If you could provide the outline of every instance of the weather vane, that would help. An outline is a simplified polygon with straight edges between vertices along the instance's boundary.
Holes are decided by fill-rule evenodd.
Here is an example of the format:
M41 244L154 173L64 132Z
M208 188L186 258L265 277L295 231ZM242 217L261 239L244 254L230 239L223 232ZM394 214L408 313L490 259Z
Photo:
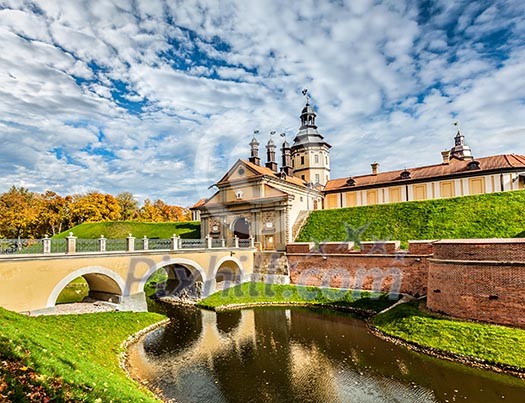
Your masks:
M306 99L306 100L307 105L309 102L310 96L309 98L308 89L307 90L306 88L302 90L303 97L304 95Z

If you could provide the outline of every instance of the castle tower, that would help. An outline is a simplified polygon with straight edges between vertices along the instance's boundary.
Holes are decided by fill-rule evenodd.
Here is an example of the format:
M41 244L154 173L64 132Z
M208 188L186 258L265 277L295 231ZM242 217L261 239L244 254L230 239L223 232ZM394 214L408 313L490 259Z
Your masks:
M288 176L292 176L293 174L291 152L291 148L289 144L285 139L284 141L281 148L282 157L282 161L281 172L282 172Z
M460 160L472 160L473 158L472 152L469 146L464 143L464 137L458 128L457 133L455 137L455 145L450 151L450 158L456 158ZM453 125L458 126L458 121Z
M306 97L306 104L302 111L300 116L301 124L299 131L294 139L291 149L292 166L294 175L312 184L324 186L330 178L330 167L329 152L331 145L327 143L317 129L315 121L316 115L309 102L309 98L306 89L302 92Z
M249 144L251 149L251 155L249 159L250 162L256 165L260 165L259 150L259 145L260 143L256 140L255 133L253 138Z
M278 166L277 163L275 159L275 152L276 148L275 144L271 138L270 138L266 146L267 152L267 162L265 166L275 172L279 171L278 170Z

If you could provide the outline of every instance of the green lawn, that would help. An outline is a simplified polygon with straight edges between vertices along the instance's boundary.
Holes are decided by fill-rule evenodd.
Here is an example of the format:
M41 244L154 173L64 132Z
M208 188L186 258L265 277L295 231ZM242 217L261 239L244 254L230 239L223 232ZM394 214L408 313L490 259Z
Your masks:
M525 191L512 191L474 196L379 205L316 211L312 212L306 224L299 235L296 241L311 241L324 242L328 241L363 240L400 240L405 247L408 240L509 237L525 237L525 217L523 210L525 203Z
M150 313L102 313L81 315L29 317L7 311L0 307L0 401L44 401L46 396L55 401L126 402L136 401L145 402L158 401L151 393L138 387L136 383L129 378L119 366L118 359L121 344L127 337L148 326L163 319L161 315Z
M62 291L57 298L56 304L63 304L67 303L80 302L88 295L89 291L89 286L86 281L83 277L79 277L68 284Z
M114 222L107 222L85 223L74 227L54 236L54 238L61 239L65 238L71 231L77 238L86 239L95 239L103 235L107 238L116 239L126 238L130 233L137 239L146 236L149 238L170 239L175 233L182 238L189 239L196 239L200 238L200 222L172 222L152 223L124 221L116 221Z
M434 316L419 310L416 301L408 304L403 304L375 317L373 321L374 326L385 333L419 345L487 361L494 364L503 364L521 368L525 368L525 330L503 326L460 321Z
M379 312L397 301L398 297L391 299L389 295L364 291L345 291L336 289L298 286L292 285L283 285L248 282L213 294L199 302L198 306L210 309L224 308L232 305L265 303L272 304L291 304L328 305L374 311Z

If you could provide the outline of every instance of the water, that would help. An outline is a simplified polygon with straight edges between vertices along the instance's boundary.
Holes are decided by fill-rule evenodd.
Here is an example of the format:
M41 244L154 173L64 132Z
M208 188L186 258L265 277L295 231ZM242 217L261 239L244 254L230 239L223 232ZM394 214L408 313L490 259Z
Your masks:
M132 351L131 362L138 375L148 380L152 388L160 390L165 397L181 403L192 402L445 402L525 402L525 382L516 378L437 359L410 351L379 339L368 331L364 322L345 313L297 308L260 308L218 313L185 307L169 307L168 312L172 319L172 323L151 333Z

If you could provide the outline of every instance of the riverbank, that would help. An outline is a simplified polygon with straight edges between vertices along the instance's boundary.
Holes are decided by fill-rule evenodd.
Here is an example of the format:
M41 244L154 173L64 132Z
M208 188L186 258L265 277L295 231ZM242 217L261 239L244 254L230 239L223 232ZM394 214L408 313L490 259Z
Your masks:
M159 402L157 398L149 391L140 387L121 369L118 356L124 341L141 330L164 319L162 315L151 313L113 312L78 315L30 317L14 313L0 308L0 401L44 401L48 400L69 401Z
M525 379L525 329L475 322L469 322L431 313L421 306L425 302L413 301L395 307L374 317L369 321L372 331L377 335L393 343L403 345L410 349L440 358L462 363L471 366L509 374Z
M247 282L213 294L197 303L197 307L217 311L236 309L260 306L315 306L326 307L338 310L350 311L367 316L375 314L387 308L397 302L401 296L357 290L345 290L330 288L323 288L304 286L258 283L254 282Z

